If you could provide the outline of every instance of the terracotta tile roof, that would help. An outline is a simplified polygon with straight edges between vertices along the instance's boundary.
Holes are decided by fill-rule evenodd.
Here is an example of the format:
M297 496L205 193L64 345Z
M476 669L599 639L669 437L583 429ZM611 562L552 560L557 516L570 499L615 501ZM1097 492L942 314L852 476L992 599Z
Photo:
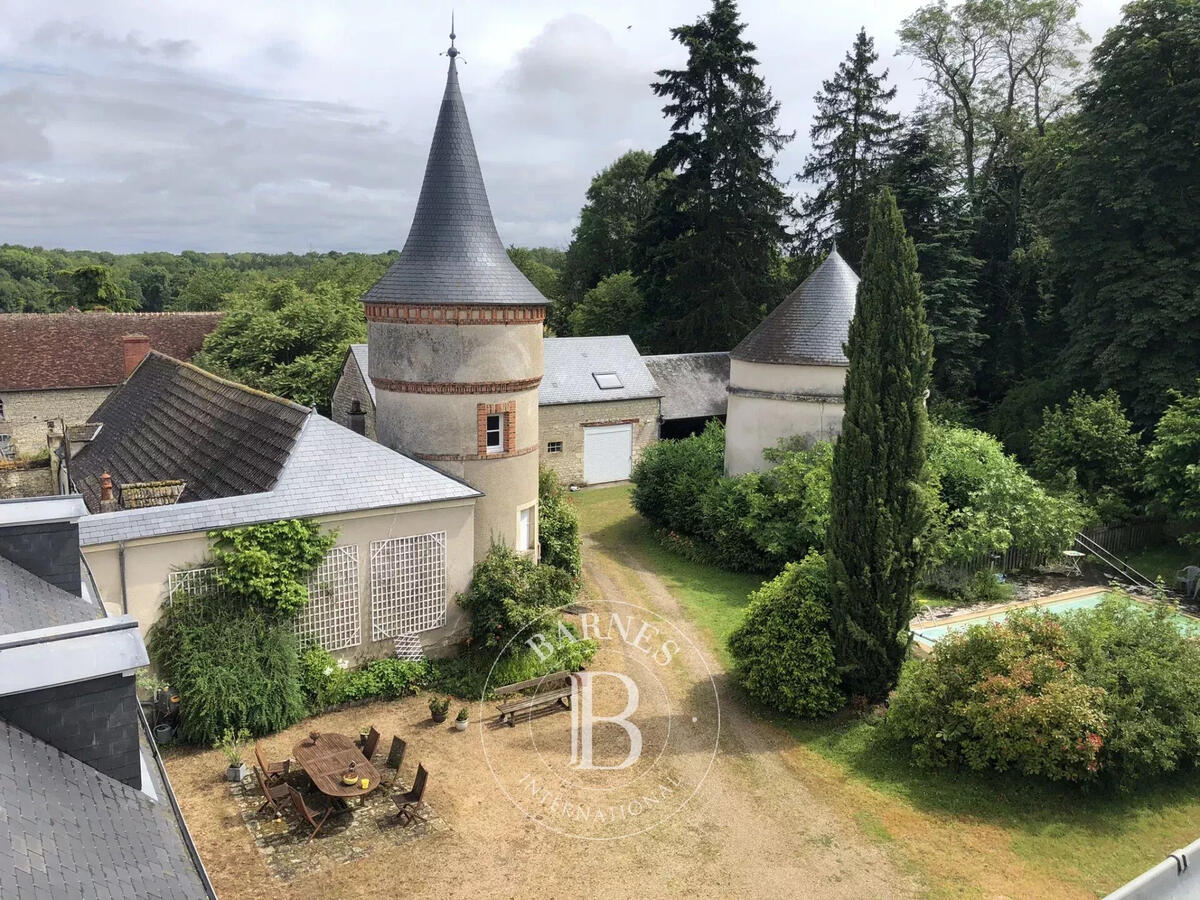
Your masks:
M270 491L277 481L310 410L286 400L221 379L195 367L152 351L123 386L113 392L90 418L104 425L94 440L78 451L71 463L71 478L93 513L100 509L100 474L110 472L114 486L143 486L147 482L181 481L185 484L178 498L179 503Z
M131 313L75 312L52 314L0 314L0 390L12 391L69 388L107 387L119 384L124 380L124 361L122 337L140 333L149 337L151 349L179 359L188 360L199 351L205 337L215 329L222 316L220 312Z

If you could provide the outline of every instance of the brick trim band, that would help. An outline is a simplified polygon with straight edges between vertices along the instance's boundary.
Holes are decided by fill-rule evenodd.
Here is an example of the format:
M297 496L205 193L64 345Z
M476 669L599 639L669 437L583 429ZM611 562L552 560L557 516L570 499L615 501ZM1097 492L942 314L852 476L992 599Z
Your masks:
M587 422L580 423L580 427L594 427L609 426L629 424L638 424L641 420L638 418L627 418L621 419Z
M406 324L473 325L516 324L541 324L546 315L546 306L511 306L501 305L489 306L386 303L365 303L364 307L366 319L371 322Z
M450 395L517 393L537 388L543 378L539 377L509 381L479 382L421 382L396 380L372 377L371 381L378 390L407 393Z
M538 445L535 445L509 452L502 452L478 454L423 454L417 453L411 454L416 460L428 462L460 462L502 459L522 456L539 451Z

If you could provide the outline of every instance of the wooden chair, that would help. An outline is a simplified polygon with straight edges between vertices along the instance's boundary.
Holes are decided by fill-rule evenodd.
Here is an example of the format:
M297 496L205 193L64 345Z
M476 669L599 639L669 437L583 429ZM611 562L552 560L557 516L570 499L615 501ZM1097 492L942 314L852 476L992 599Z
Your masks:
M325 807L323 814L318 815L322 811L310 807L298 791L288 785L287 790L293 807L302 819L306 820L313 829L306 842L311 842L326 821L334 814L349 811L346 809L338 809L331 804Z
M398 736L394 736L392 740L391 745L386 762L386 766L395 770L398 775L403 763L404 758L406 751L406 742Z
M397 820L402 825L408 825L414 819L424 822L425 818L419 813L419 806L422 802L426 787L428 774L423 765L419 764L412 789L404 794L392 797L393 801L398 806Z
M374 726L371 726L367 737L362 749L363 756L370 761L376 750L381 736Z
M269 764L265 761L259 741L255 741L254 752L258 765L266 777L268 783L274 785L283 782L290 770L291 760L287 759L282 762Z
M285 783L271 785L262 771L258 766L252 766L256 779L265 799L258 809L258 814L262 813L269 807L273 812L276 819L282 815L281 804L286 805L289 801L289 786Z

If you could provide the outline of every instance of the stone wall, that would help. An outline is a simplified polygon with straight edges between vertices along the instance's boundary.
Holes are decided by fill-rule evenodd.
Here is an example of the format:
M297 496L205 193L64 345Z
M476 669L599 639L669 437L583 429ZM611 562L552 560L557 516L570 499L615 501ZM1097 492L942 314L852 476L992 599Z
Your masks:
M46 420L62 418L68 425L85 423L114 388L111 387L5 392L1 395L5 424L11 428L16 452L21 455L33 456L47 449L47 431Z
M652 398L599 403L564 404L540 407L540 446L539 455L541 463L555 472L564 484L584 484L584 425L614 424L629 421L633 422L633 461L635 466L644 449L658 440L659 399ZM551 442L562 442L562 452L551 453L546 449Z
M353 401L357 400L365 414L365 435L373 440L377 440L375 408L365 381L365 373L360 372L353 354L348 354L331 400L331 417L334 422L348 428L350 427L349 416Z
M50 495L55 494L53 477L48 461L39 461L35 464L28 464L21 462L0 464L0 500Z

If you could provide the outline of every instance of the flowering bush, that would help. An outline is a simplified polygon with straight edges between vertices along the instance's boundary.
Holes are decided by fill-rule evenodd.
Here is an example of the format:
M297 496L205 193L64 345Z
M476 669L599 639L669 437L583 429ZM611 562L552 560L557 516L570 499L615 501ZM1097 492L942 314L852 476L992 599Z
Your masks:
M910 661L892 698L883 733L909 746L915 763L930 768L963 765L975 770L1016 771L1053 780L1088 781L1099 775L1108 728L1103 709L1105 690L1085 684L1074 666L1073 650L1062 625L1052 617L1040 614L1013 612L1005 622L976 626L941 641L931 659Z

